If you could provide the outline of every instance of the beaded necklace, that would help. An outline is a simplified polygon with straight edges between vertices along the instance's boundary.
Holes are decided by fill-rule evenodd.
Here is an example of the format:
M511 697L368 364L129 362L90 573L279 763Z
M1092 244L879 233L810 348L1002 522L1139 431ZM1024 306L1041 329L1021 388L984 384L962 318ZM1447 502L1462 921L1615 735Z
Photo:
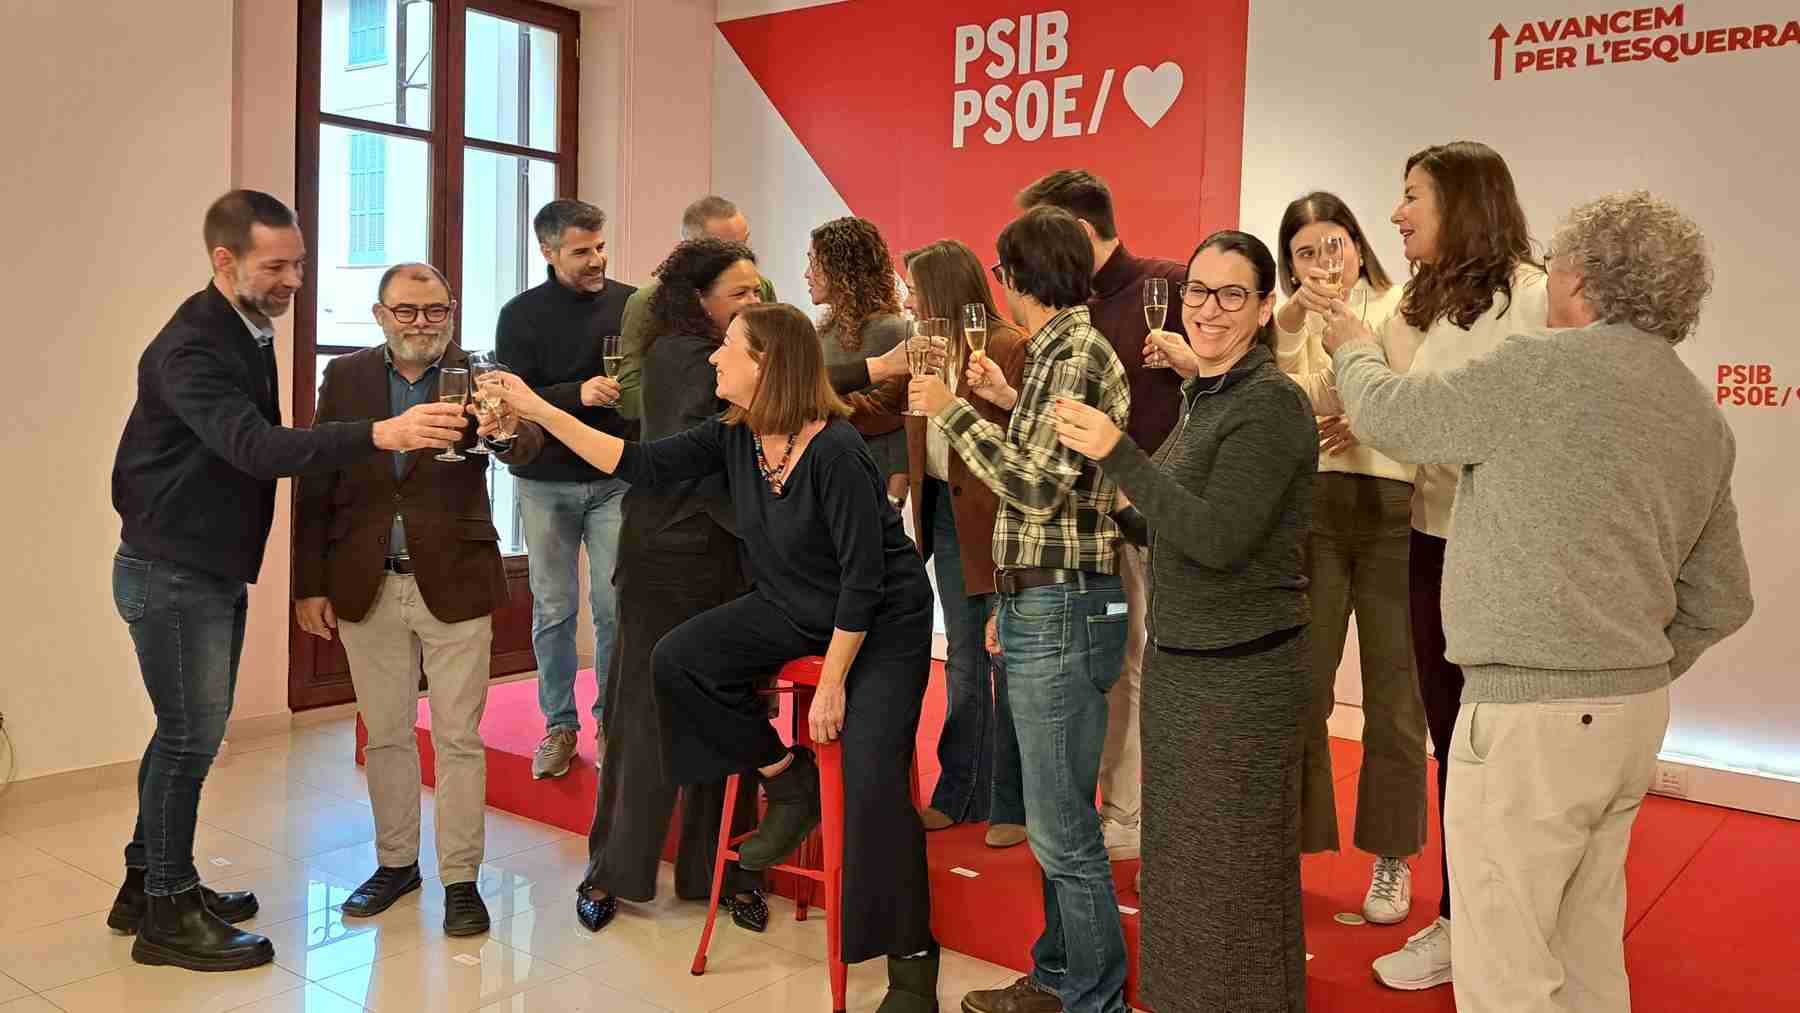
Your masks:
M768 484L773 494L777 496L783 495L784 482L781 477L786 470L793 453L794 447L798 440L797 432L790 438L785 452L778 466L771 468L765 454L762 438L759 434L753 436L758 467L763 478Z

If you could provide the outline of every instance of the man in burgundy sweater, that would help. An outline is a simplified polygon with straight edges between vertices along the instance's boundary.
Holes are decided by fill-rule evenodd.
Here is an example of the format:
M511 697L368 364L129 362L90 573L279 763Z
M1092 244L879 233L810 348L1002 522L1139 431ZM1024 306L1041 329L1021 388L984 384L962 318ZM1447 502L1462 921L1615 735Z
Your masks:
M1043 205L1058 207L1077 217L1093 246L1095 270L1089 307L1091 322L1109 340L1125 370L1130 386L1130 414L1127 432L1147 453L1154 453L1174 428L1181 409L1180 378L1172 369L1145 365L1143 351L1149 330L1144 309L1144 280L1165 277L1170 297L1177 295L1185 279L1185 264L1163 259L1138 258L1127 249L1117 231L1111 192L1104 181L1085 170L1057 170L1031 184L1016 197L1020 209ZM1109 727L1100 767L1101 818L1108 854L1115 861L1137 859L1140 853L1141 775L1139 708L1146 637L1145 621L1148 581L1144 555L1134 546L1120 545L1120 570L1129 610L1129 627L1121 677L1109 693ZM1180 332L1178 300L1162 329Z

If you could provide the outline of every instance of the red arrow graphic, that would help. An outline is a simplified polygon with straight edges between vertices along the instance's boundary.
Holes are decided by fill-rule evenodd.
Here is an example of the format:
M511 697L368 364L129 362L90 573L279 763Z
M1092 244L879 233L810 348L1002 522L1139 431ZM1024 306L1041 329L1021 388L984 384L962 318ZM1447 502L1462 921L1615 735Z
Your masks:
M1494 80L1499 81L1502 77L1502 51L1503 41L1510 36L1503 23L1498 23L1490 35L1490 39L1494 42Z

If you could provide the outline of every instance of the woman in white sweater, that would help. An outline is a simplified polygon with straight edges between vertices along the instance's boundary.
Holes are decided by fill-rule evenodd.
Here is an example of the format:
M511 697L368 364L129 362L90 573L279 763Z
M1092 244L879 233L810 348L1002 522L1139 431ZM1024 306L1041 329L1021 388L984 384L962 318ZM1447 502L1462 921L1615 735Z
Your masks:
M1370 922L1389 925L1406 920L1411 910L1411 871L1406 859L1422 850L1426 828L1426 723L1413 664L1408 591L1409 523L1414 469L1355 441L1345 421L1330 358L1321 344L1331 300L1340 296L1375 335L1392 334L1384 349L1390 368L1403 373L1414 357L1416 330L1385 327L1400 302L1403 288L1392 284L1353 212L1331 192L1311 192L1288 205L1279 228L1280 280L1288 299L1277 314L1277 365L1308 393L1322 438L1308 551L1311 600L1312 675L1302 764L1301 851L1336 851L1340 847L1327 723L1333 709L1335 681L1353 611L1357 620L1364 719L1354 835L1355 847L1376 857L1362 912ZM1341 251L1341 281L1332 284L1321 252L1334 240Z
M1494 350L1509 335L1546 326L1548 309L1545 272L1534 256L1526 219L1509 170L1498 152L1479 142L1460 141L1423 149L1406 162L1403 195L1391 219L1400 232L1413 272L1383 341L1414 342L1411 373L1442 373ZM1462 669L1446 660L1441 606L1443 565L1460 462L1415 461L1409 569L1412 637L1420 691L1436 757L1441 826L1449 747L1463 689ZM1447 887L1440 898L1440 918L1408 940L1402 949L1374 961L1374 977L1393 988L1424 989L1451 981L1450 898ZM1443 883L1448 883L1449 856L1445 854Z

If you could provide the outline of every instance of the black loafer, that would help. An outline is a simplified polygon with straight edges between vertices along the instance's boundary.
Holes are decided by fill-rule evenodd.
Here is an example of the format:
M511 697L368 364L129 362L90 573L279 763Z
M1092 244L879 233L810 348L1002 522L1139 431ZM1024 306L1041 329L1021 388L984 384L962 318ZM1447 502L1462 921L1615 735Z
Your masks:
M821 805L819 793L819 774L812 752L804 747L795 747L792 751L793 761L782 772L764 780L764 790L768 804L759 826L739 847L739 868L746 872L762 872L794 852L821 821Z
M449 884L445 887L445 912L443 926L445 934L454 937L474 936L487 932L490 927L490 915L476 884L472 881Z
M126 878L117 895L107 918L107 925L123 935L136 935L147 907L148 900L144 890L146 870L128 868ZM199 889L206 909L228 924L237 924L253 918L260 908L254 893L246 891L220 893L202 885Z
M348 917L371 917L385 911L403 896L420 888L422 883L417 862L405 867L382 867L359 887L343 905L343 914Z
M598 932L612 921L617 912L618 904L617 898L610 894L597 898L591 897L584 890L578 890L576 910L579 923L590 932Z
M769 909L760 891L748 891L747 895L750 899L746 900L736 895L727 895L721 899L721 906L728 910L735 924L747 930L760 933L766 930L769 918Z

